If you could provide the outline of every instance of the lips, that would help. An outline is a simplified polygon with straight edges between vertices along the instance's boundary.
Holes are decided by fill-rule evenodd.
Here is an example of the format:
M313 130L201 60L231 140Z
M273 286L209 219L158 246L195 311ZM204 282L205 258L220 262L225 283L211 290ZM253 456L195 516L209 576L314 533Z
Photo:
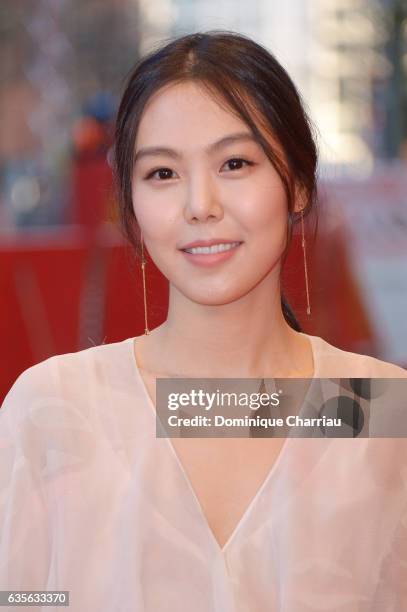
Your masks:
M192 254L194 255L203 254L207 255L226 252L232 249L239 247L241 244L241 242L236 242L232 243L225 243L216 245L201 247L193 247L185 249L181 252Z
M241 243L241 241L237 240L222 238L217 238L219 239L213 238L215 239L203 240L197 240L184 245L181 247L179 247L179 250L183 250L192 248L196 247L200 247L211 246L219 244L230 244L238 242Z
M214 252L210 252L208 247L199 249L198 252L190 252L195 247L191 247L187 249L182 249L181 252L186 261L194 266L208 269L222 264L236 256L235 254L239 251L243 243L237 241L234 246L224 247L220 250L216 249ZM229 242L225 244L234 244Z

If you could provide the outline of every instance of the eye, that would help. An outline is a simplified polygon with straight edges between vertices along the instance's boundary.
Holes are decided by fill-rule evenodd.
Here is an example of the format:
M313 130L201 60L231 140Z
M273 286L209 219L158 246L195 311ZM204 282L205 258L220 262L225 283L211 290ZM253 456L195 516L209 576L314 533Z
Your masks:
M151 180L156 174L159 182L162 182L168 179L172 179L171 174L173 172L170 168L166 167L161 167L151 171L151 172L146 175L145 180ZM243 168L242 164L246 164L247 166L251 166L255 165L254 162L241 158L236 157L230 159L223 165L232 164L231 170L239 170Z
M232 168L229 169L234 170L238 170L242 169L242 163L246 164L248 166L253 166L254 164L255 163L242 158L232 158L225 162L225 165L230 164L232 164Z
M158 172L160 177L159 181L162 182L162 179L166 180L167 179L172 177L167 175L173 171L169 168L163 167L157 169L151 171L145 178L145 180L149 180L153 178Z

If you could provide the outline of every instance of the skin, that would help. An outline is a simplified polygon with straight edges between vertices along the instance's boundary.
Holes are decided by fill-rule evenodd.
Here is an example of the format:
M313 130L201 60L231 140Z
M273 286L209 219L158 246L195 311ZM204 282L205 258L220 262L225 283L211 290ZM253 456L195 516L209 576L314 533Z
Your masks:
M251 131L244 122L193 82L167 85L150 98L142 116L135 142L136 153L147 147L162 146L177 150L181 156L176 159L167 154L141 156L135 163L132 181L133 206L146 248L154 262L169 281L169 307L167 320L148 335L138 338L139 362L146 371L172 376L199 377L232 377L313 376L312 350L308 339L295 331L286 323L281 309L279 275L287 228L287 203L282 181L259 144L243 139L207 153L206 148L227 135ZM192 265L178 248L194 240L220 237L243 242L231 258L213 267L205 268ZM161 168L166 169L156 173L147 181L147 175ZM296 210L305 205L298 199Z

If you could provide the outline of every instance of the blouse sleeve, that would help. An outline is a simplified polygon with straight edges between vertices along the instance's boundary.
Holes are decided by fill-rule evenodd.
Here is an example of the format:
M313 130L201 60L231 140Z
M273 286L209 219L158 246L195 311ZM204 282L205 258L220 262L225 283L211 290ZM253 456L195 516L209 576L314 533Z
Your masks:
M16 381L7 395L0 410L0 590L46 590L50 563L51 545L51 537L46 495L42 474L45 456L42 449L40 429L35 427L35 405L41 391L39 384L38 367L34 366L23 372Z

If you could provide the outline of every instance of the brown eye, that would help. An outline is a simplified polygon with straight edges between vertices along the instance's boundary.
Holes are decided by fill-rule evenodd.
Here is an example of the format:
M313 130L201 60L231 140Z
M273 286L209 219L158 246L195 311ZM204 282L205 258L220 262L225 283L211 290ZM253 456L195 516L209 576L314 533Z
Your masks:
M242 169L243 165L241 164L245 164L249 166L253 166L255 164L254 163L242 158L230 158L225 164L225 165L229 165L229 169L232 170L238 170Z
M168 168L163 167L152 171L144 178L147 180L151 180L149 179L153 178L158 172L159 180L165 180L169 178L171 178L172 177L167 175L173 172L172 171L172 170Z

